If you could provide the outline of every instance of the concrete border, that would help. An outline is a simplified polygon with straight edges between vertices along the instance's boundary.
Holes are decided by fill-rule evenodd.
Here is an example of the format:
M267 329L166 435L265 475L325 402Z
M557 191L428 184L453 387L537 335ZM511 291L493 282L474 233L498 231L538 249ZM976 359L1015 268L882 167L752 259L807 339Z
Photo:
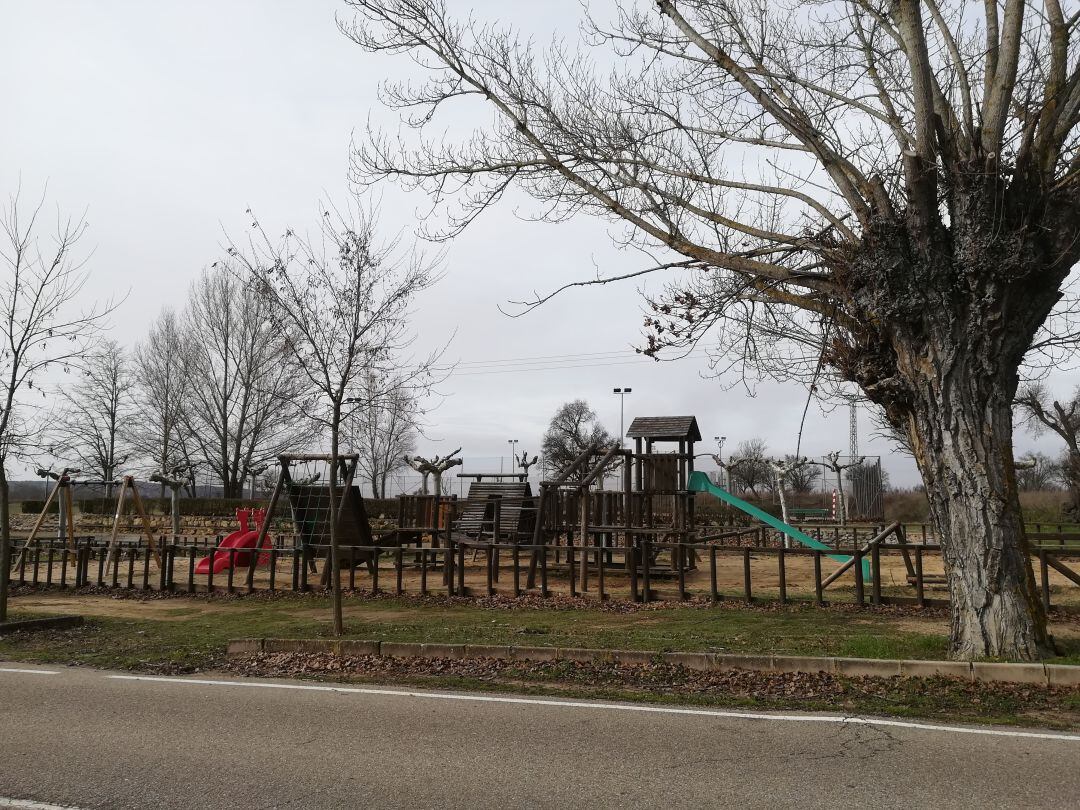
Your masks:
M83 625L84 621L83 616L73 615L60 616L10 621L0 623L0 636L18 632L33 632L54 629L69 629Z
M231 640L226 651L230 657L259 653L328 653L338 655L370 655L383 657L468 659L473 658L539 662L562 661L640 665L668 663L700 671L739 670L772 673L826 673L852 677L948 677L970 682L1026 684L1080 688L1080 666L1031 663L956 662L952 661L870 659L854 658L716 654L711 653L488 645L430 644L350 640L256 638Z

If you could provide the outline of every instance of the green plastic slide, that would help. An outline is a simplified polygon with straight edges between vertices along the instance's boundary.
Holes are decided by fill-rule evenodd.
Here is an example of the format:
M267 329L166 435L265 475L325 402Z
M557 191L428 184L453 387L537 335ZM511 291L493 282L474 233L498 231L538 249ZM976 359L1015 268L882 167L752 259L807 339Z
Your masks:
M759 508L741 499L722 488L712 483L704 472L696 471L691 474L688 483L688 490L696 492L706 492L739 510L776 529L796 541L810 548L831 552L831 547L815 539ZM830 558L840 562L848 562L852 556L829 553ZM870 574L869 562L865 558L862 562L864 576L869 580Z

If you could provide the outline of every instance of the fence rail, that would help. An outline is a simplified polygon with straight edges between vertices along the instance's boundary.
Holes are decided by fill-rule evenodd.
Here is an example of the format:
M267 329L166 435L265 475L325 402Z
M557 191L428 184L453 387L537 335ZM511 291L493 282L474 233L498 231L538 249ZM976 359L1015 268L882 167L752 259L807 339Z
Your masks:
M851 561L832 571L831 551L777 546L755 547L706 542L661 542L644 536L636 546L524 544L445 541L439 547L393 546L345 546L338 549L343 587L374 593L469 596L534 594L546 598L556 594L635 601L704 599L716 603L733 600L747 603L803 601L819 605L847 601L860 605L901 604L932 608L948 605L939 545L918 543L891 545L880 535L863 546L850 549ZM281 542L261 550L228 548L215 544L169 542L160 544L161 562L147 546L128 542L109 560L107 544L84 538L74 548L47 541L33 544L10 574L11 585L66 589L85 587L190 593L306 592L323 589L327 546L290 547ZM1033 550L1041 600L1046 609L1080 606L1080 574L1047 548ZM535 588L525 587L534 550L538 558ZM208 573L195 573L200 557L210 558ZM227 557L225 570L214 572L214 562ZM864 575L863 560L869 560L869 577Z

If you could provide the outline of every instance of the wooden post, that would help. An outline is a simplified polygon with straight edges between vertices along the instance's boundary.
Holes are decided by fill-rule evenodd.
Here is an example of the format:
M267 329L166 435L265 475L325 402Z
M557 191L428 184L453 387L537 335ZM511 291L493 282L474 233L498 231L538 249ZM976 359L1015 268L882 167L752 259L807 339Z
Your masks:
M923 545L921 544L915 548L915 564L916 595L918 606L922 609L926 604L924 589L923 562Z
M75 527L73 507L73 487L70 480L65 488L65 496L62 500L62 506L66 512L68 530L65 545L74 546L75 531Z
M880 606L882 601L881 586L880 549L880 541L873 543L871 549L872 603L877 606Z
M684 550L685 546L681 541L677 542L673 551L673 556L676 560L677 570L678 597L680 601L684 601L687 597L685 584L685 554Z
M815 604L819 606L823 605L823 596L821 560L821 549L813 549L815 595Z
M60 480L58 478L48 495L42 510L36 519L27 538L24 542L19 552L12 565L12 569L24 565L24 558L29 548L36 538L38 532L47 514L48 510L60 487Z
M428 596L427 576L428 572L428 558L429 550L421 548L420 551L420 592L421 596ZM437 538L437 531L434 537ZM437 539L434 541L437 543Z
M751 549L748 547L743 547L743 564L744 586L744 599L747 604L751 604L753 600L752 592L751 571Z
M256 552L252 554L246 576L247 585L251 589L259 555L258 550L262 548L268 533L279 498L284 486L284 481L287 474L285 462L281 462L281 469L269 503L255 544Z
M590 501L588 489L583 487L579 492L580 496L579 510L580 514L580 524L579 535L581 548L580 563L580 590L584 593L588 591L588 557L587 548L589 540L589 505Z
M597 568L597 588L599 597L602 602L607 599L607 595L605 591L605 561L603 556L605 552L602 546L596 546Z
M548 554L548 548L546 544L543 544L539 548L540 556L541 598L548 598L550 595L548 585L548 570L547 566Z
M1040 549L1038 553L1040 565L1041 592L1044 611L1049 612L1051 606L1050 589L1048 570L1047 553L1046 549Z
M122 487L131 489L133 500L135 504L137 512L141 520L143 531L147 539L148 546L153 552L159 567L162 565L162 558L157 546L148 517L143 506L140 494L134 479L132 476L124 476Z
M567 556L569 579L570 597L577 597L576 573L574 555L574 545L568 545L567 550Z
M502 521L502 497L499 493L493 496L493 524L490 568L492 573L492 579L497 582L499 578L499 550L498 546L501 537Z
M710 597L712 602L715 603L719 601L719 593L717 585L717 550L715 546L709 546L710 568Z
M787 604L787 598L786 570L785 555L785 548L782 543L778 550L778 565L779 587L779 600L781 604Z
M117 545L119 528L126 496L127 488L122 485L118 497L117 504L110 536L109 544L106 555L106 565L112 563L115 555Z
M651 560L650 541L648 535L644 535L641 540L640 547L640 551L642 563L642 603L648 603L651 598Z
M861 548L855 547L853 556L855 580L855 601L861 608L865 603L864 584L862 560L863 560L863 552Z

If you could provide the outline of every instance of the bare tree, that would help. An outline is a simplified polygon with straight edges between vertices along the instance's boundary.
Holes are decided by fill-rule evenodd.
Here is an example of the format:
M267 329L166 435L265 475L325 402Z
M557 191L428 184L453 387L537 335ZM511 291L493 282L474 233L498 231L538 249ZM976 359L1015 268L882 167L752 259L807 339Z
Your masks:
M773 473L768 460L766 442L760 438L753 438L740 442L724 465L730 486L737 491L748 491L757 496L760 490L766 490L772 486Z
M365 386L375 394L365 397L365 405L354 413L346 423L346 433L352 446L359 454L359 470L370 484L374 498L387 498L387 482L392 474L407 464L405 458L416 449L418 413L418 405L403 380L389 382L378 379L370 379Z
M1022 422L1037 436L1049 429L1065 442L1065 453L1058 471L1071 493L1071 511L1080 513L1080 388L1075 389L1070 399L1064 402L1054 399L1043 382L1034 382L1025 386L1016 397L1017 410ZM1025 471L1029 480L1034 473Z
M796 458L791 455L786 455L783 460L790 465L785 478L793 493L804 495L811 493L823 475L822 467L817 463L804 459L802 464L795 464Z
M129 360L123 348L113 340L107 340L83 359L80 378L73 385L60 387L61 412L50 433L49 453L55 456L60 452L78 462L84 474L104 481L106 498L112 497L112 483L130 455L127 440L130 430L129 420L132 415L134 382Z
M187 434L184 417L188 402L190 383L190 369L186 354L181 323L173 310L165 307L151 326L146 337L134 350L134 364L136 412L128 439L133 447L146 461L144 465L149 472L164 472L182 467L195 474L191 455L191 438ZM164 498L165 484L160 483L160 496Z
M834 451L825 455L824 466L833 472L836 481L839 518L840 525L846 525L848 518L848 503L844 485L845 473L862 466L865 461L864 457L850 458L845 462L840 461L841 455L839 451Z
M314 236L303 237L290 228L279 240L272 240L256 219L252 237L244 250L230 244L229 253L250 275L252 295L265 297L271 306L271 318L287 336L288 358L305 394L299 405L327 432L330 444L329 487L330 566L331 576L333 633L342 633L341 586L338 547L338 460L341 455L342 426L352 413L391 391L373 391L363 384L373 378L417 393L432 383L436 354L416 364L403 355L414 341L409 324L410 308L416 295L431 286L437 278L431 265L415 252L401 254L395 241L383 246L376 241L374 215L360 211L343 214L337 210L320 209L319 228ZM408 376L397 372L409 366Z
M1045 491L1059 489L1059 482L1063 477L1063 466L1045 454L1035 453L1023 459L1017 459L1017 485L1021 491Z
M450 468L463 465L463 460L457 456L461 451L461 447L443 456L435 455L429 459L418 456L411 457L407 456L403 457L403 461L423 476L423 494L428 494L427 485L427 480L429 476L433 478L434 482L435 495L443 495L442 477Z
M542 439L542 452L546 461L556 472L564 469L592 444L604 448L618 443L599 421L596 413L585 400L578 399L562 404L554 414Z
M11 548L10 497L7 462L27 450L27 440L37 432L25 396L46 391L45 375L49 369L76 367L92 346L115 304L109 303L81 309L77 306L89 278L84 259L77 255L78 244L86 229L85 220L58 216L54 233L44 237L44 196L35 204L24 206L17 190L0 211L0 262L4 266L0 276L0 621L6 620Z
M285 361L287 336L269 320L271 305L267 298L254 295L227 262L218 262L192 283L182 325L188 385L185 394L187 405L180 411L197 460L207 466L222 483L224 498L240 498L251 470L308 439L303 412L296 407L298 386L293 371Z
M403 462L412 469L421 475L421 495L429 495L429 479L431 475L431 471L429 467L429 462L421 457L417 456L409 456L407 455L402 457Z
M535 455L530 459L527 451L523 449L520 458L516 459L516 464L521 470L526 479L528 478L529 470L533 465L537 464L539 460L539 456Z
M816 379L816 369L856 384L911 441L944 551L952 608L952 655L1034 659L1051 649L1026 547L1013 471L1011 407L1023 361L1076 341L1067 321L1049 320L1080 255L1080 73L1075 16L1066 16L1059 0L975 4L954 0L797 0L783 4L734 0L622 1L610 22L589 18L584 23L586 42L619 58L619 68L601 76L590 59L558 43L542 56L501 28L449 18L442 0L345 0L356 15L340 23L343 33L369 51L408 53L431 74L428 83L387 83L383 97L417 131L431 126L439 134L394 138L375 132L355 152L353 178L362 185L390 177L431 192L446 226L430 218L427 230L438 238L454 235L516 185L540 201L540 215L552 219L590 213L625 224L624 238L650 254L649 266L619 276L584 279L573 287L664 271L672 277L667 292L652 300L650 354L713 336L717 357L778 378ZM459 102L475 117L475 103L490 104L497 122L457 142L446 138L443 117Z
M784 459L772 459L768 462L773 474L774 487L780 502L783 523L790 523L789 516L789 511L786 493L788 480L792 473L809 464L809 460L803 457L788 456ZM786 549L790 544L788 535L781 533L781 542Z

